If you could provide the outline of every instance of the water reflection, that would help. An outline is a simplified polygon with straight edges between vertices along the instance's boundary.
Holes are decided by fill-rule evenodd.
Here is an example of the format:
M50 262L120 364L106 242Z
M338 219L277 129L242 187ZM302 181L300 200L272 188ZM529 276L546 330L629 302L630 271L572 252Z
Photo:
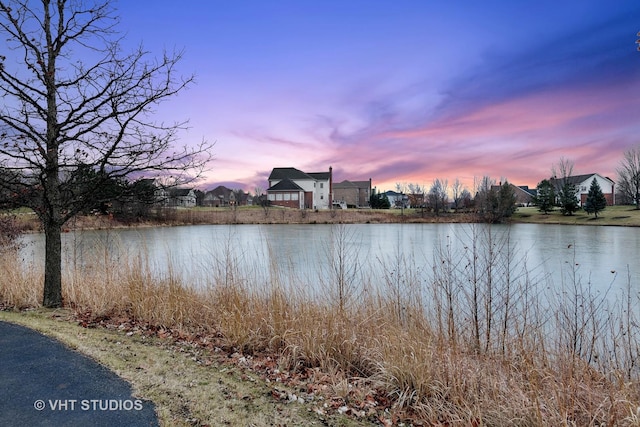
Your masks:
M361 274L359 280L376 289L383 285L387 273L400 263L427 276L441 248L449 246L455 257L462 257L473 243L474 235L485 225L453 224L358 224L347 225L207 225L71 232L63 235L64 265L68 267L91 264L102 258L117 262L142 255L156 274L165 274L169 265L188 282L198 286L209 286L212 278L230 273L230 266L257 286L277 280L288 286L303 286L320 293L327 290L318 285L331 280L336 271L332 267L336 262L336 244L341 238L346 246L341 254L345 261L358 264ZM640 247L640 229L612 227L516 224L509 226L491 226L492 234L508 240L509 254L519 264L526 264L531 276L552 286L558 286L575 276L583 285L589 285L597 292L605 292L611 287L614 293L628 285L635 291L640 281L638 258ZM22 254L26 262L43 263L44 239L41 234L23 236L25 247Z

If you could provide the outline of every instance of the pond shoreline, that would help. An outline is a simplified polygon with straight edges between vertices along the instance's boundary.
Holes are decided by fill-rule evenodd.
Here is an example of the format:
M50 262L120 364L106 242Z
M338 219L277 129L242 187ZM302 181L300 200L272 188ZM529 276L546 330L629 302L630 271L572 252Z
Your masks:
M120 220L108 215L86 215L73 218L64 225L63 232L75 230L159 227L158 226L237 224L342 224L441 223L478 223L482 222L475 213L449 212L436 215L431 212L424 212L419 209L389 210L354 209L342 210L298 210L274 207L266 209L258 207L241 207L236 209L224 208L163 209L148 219ZM503 223L527 223L565 225L610 226L640 227L640 211L631 206L613 206L600 213L597 219L582 210L570 216L564 216L558 211L545 214L532 207L519 208L514 215ZM17 215L19 226L23 232L42 232L37 216L31 214L23 213Z

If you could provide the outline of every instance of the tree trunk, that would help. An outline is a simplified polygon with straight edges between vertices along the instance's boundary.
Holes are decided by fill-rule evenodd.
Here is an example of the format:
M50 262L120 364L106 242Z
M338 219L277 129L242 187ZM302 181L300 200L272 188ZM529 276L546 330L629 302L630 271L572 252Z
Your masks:
M49 157L49 167L47 171L46 179L44 183L44 213L41 219L43 224L45 235L45 270L43 300L43 306L49 308L56 308L62 306L62 297L61 278L62 274L61 257L61 233L64 222L62 215L59 170L57 157L55 154Z
M59 52L56 48L59 44L59 40L54 40L51 27L51 16L48 2L46 1L43 21L47 43L46 62L47 73L44 78L47 105L46 116L46 153L43 153L45 159L44 206L43 223L45 234L45 270L43 300L43 306L49 308L62 307L61 266L61 256L62 200L60 190L59 140L58 107L57 103L56 62Z
M44 223L45 239L45 270L43 300L43 306L49 308L54 308L61 307L62 303L61 272L61 231L62 227L59 221L49 220Z

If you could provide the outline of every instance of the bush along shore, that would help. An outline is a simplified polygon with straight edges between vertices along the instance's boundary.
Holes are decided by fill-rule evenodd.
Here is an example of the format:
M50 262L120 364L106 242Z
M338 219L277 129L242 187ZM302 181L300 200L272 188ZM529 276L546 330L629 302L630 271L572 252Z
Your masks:
M289 387L285 389L272 388L270 399L304 406L319 420L341 413L355 423L386 425L502 425L545 426L568 425L640 425L640 374L637 364L640 348L639 298L629 283L623 296L615 303L593 295L575 273L554 292L546 292L547 283L538 283L516 253L507 233L482 224L469 224L470 245L456 253L449 244L439 248L431 266L417 266L407 259L386 260L399 268L384 277L384 289L362 289L355 287L348 252L339 249L349 236L348 224L337 225L337 250L327 282L326 299L307 296L303 282L294 290L283 287L280 275L292 272L274 272L269 283L256 284L250 271L230 259L221 259L206 286L192 287L173 269L163 276L154 274L144 255L124 260L95 247L95 259L82 265L72 265L64 272L64 302L70 318L85 328L103 327L119 330L130 337L147 336L195 349L202 363L231 363L263 382ZM0 300L6 310L37 308L41 299L42 272L32 266L21 266L16 251L6 248L0 262ZM168 406L167 425L187 417L192 425L214 424L199 398L181 402L181 409Z

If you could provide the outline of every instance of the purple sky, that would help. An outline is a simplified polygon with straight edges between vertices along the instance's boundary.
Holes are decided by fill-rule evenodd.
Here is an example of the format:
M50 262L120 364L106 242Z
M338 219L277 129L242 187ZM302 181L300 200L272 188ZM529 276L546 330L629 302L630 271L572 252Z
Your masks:
M197 85L159 108L159 120L189 119L191 128L184 136L184 142L216 141L211 169L198 187L206 191L219 184L251 191L267 188L267 176L273 167L294 167L307 172L326 171L332 165L335 181L370 179L381 190L394 189L396 183L430 186L435 177L452 182L456 177L472 188L474 179L488 174L497 181L506 178L514 184L533 186L551 174L551 167L562 157L574 161L576 174L596 172L613 178L624 149L640 143L640 55L635 44L640 26L640 4L637 0L595 1L527 1L319 0L229 1L121 0L116 4L122 17L121 27L132 44L140 43L159 56L164 48L185 48L182 73L196 75Z

